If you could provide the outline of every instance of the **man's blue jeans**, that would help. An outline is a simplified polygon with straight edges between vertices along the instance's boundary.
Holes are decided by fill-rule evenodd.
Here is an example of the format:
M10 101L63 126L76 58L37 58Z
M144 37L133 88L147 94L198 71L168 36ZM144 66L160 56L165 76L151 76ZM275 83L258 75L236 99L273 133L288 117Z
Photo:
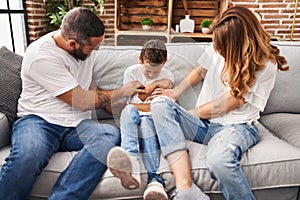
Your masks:
M148 177L148 183L153 181L157 181L163 184L163 179L157 174L157 170L159 166L160 160L160 149L157 137L155 128L150 114L140 115L137 109L132 105L127 105L124 109L121 114L120 122L121 134L121 147L125 149L128 153L140 159L140 149L141 151L145 167L147 169Z
M48 199L65 200L88 199L90 195L100 180L106 169L106 159L108 151L120 142L120 134L118 129L110 125L105 125L88 119L83 121L76 127L64 127L49 123L43 119L35 115L28 115L17 120L14 125L12 133L12 147L11 152L1 170L0 177L0 200L21 200L28 199L34 184L37 178L48 163L49 159L55 152L62 151L78 151L69 165L60 176L53 189Z
M225 126L207 121L196 117L181 107L172 100L167 97L156 97L151 104L151 109L152 117L156 130L161 149L162 154L164 157L176 151L188 149L185 140L189 140L208 145L206 157L206 163L209 171L212 177L217 180L219 188L221 189L226 199L235 200L255 199L240 165L239 161L248 148L257 143L258 139L258 131L255 125L251 124L237 124L225 125Z

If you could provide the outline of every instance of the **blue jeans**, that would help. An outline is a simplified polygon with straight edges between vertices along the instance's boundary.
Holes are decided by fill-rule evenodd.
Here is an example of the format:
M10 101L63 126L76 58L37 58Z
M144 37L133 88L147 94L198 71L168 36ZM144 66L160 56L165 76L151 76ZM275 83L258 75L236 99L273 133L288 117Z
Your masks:
M152 101L151 106L152 117L156 130L161 149L162 155L166 157L168 155L176 151L188 149L185 140L189 140L208 145L206 157L206 163L209 171L212 177L217 180L219 188L221 189L226 199L235 200L255 199L251 191L250 187L242 170L239 161L248 148L256 144L258 140L258 130L254 124L238 124L224 125L209 122L194 116L167 97L157 97Z
M157 181L164 184L163 179L157 174L157 170L159 166L160 160L160 149L151 115L140 115L137 109L132 105L127 105L124 109L121 114L120 122L121 134L121 147L125 149L128 153L140 159L140 148L143 158L144 164L148 174L148 183L155 181Z
M90 195L100 180L106 169L106 157L109 150L120 142L120 135L118 129L110 125L105 125L88 119L83 121L76 127L64 127L50 123L35 115L28 115L17 120L14 125L12 132L12 146L10 154L6 159L6 163L2 167L0 175L0 200L21 200L28 199L34 184L37 178L41 173L44 167L47 165L50 158L55 152L62 151L78 151L67 168L63 172L58 179L51 192L49 199L65 200L88 199Z

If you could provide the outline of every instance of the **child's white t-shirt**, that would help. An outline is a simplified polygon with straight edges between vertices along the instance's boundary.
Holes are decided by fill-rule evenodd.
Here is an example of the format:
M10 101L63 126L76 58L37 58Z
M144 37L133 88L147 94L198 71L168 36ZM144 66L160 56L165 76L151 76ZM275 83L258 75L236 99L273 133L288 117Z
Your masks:
M149 85L150 84L155 81L163 79L168 79L174 83L174 76L172 72L164 67L162 68L161 72L156 78L152 79L147 79L142 70L142 64L136 64L129 67L125 70L124 75L123 84L125 84L129 82L137 80L138 81L145 86ZM138 97L138 95L134 95L129 101L128 103L142 103L142 102Z
M80 123L84 119L91 118L91 111L80 111L56 97L80 85L85 90L89 89L92 79L92 71L94 64L95 56L94 52L83 61L76 59L71 55L57 46L52 37L55 32L51 32L29 46L24 57L21 70L22 84L23 89L18 104L18 112L17 114L19 117L30 114L34 114L43 118L48 122L68 127L74 127Z
M272 63L271 61L267 61L263 70L256 72L256 82L244 96L245 100L245 103L237 108L224 115L223 116L211 119L212 122L219 123L224 125L228 124L245 123L251 123L251 122L259 119L260 115L259 116L260 111L263 111L265 107L270 94L275 84L276 75L277 69L277 63ZM230 90L229 86L222 83L220 76L222 70L224 66L224 58L218 53L214 49L212 44L198 60L198 63L204 68L208 70L204 79L203 85L196 104L196 108L206 103L214 100L224 95L226 91Z

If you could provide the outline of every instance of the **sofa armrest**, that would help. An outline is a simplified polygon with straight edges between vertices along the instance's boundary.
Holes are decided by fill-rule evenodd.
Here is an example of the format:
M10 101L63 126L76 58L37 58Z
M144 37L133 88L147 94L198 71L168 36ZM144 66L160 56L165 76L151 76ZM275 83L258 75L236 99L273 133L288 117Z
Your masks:
M8 121L6 117L3 113L0 112L0 148L1 148L5 146L9 145L10 141L10 137L9 139L10 133L10 127L9 129Z

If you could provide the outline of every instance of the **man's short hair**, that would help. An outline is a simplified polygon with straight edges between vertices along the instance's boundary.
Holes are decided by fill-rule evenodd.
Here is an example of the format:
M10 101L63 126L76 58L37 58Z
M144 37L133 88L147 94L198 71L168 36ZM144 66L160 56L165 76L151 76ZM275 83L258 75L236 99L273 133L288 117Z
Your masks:
M104 25L101 19L94 13L90 10L86 8L82 7L78 7L80 8L75 8L67 12L63 19L61 27L61 32L63 36L67 39L74 39L79 43L82 45L90 45L90 40L89 42L90 37L99 37L103 35L104 35L105 29Z

